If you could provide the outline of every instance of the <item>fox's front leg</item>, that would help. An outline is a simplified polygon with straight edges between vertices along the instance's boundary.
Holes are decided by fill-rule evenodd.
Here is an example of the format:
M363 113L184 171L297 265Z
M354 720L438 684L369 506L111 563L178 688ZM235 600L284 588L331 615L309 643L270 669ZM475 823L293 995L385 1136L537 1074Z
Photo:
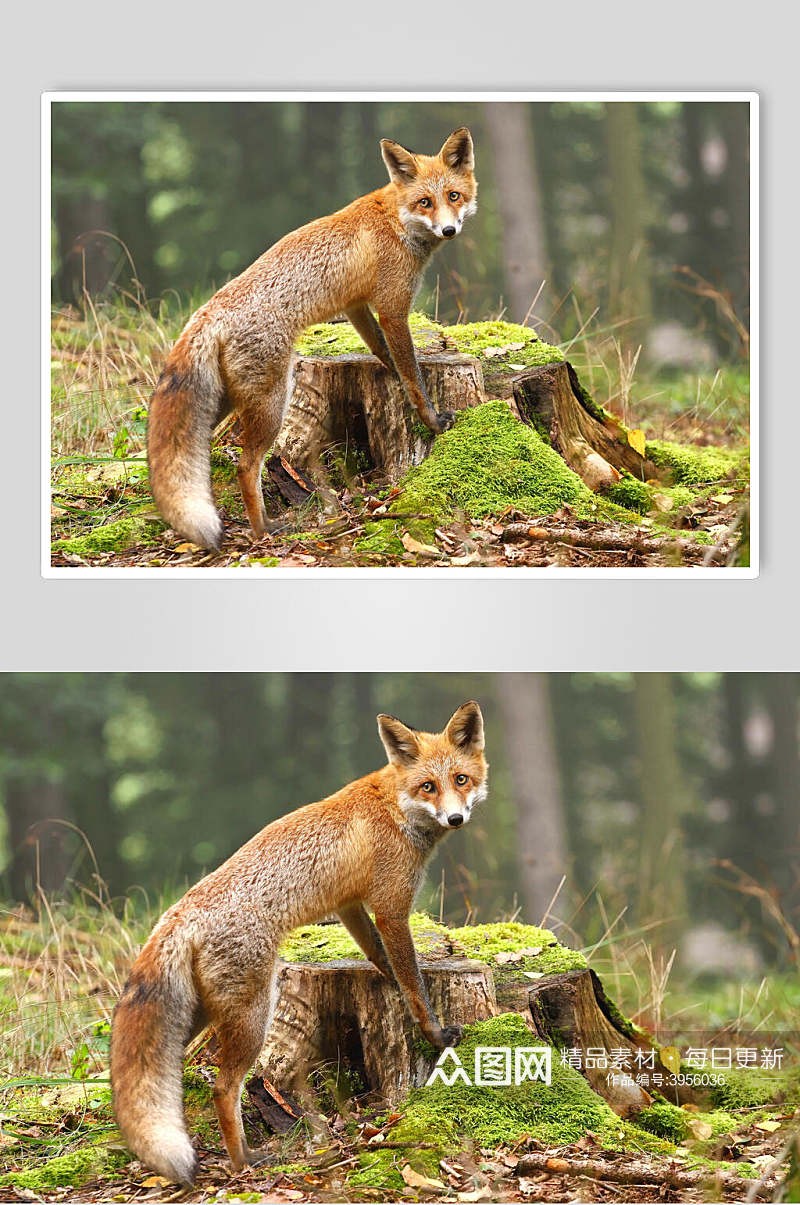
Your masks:
M344 907L337 911L340 919L365 955L386 979L396 984L394 973L379 933L363 905L358 902Z
M369 349L388 370L395 373L395 366L384 334L368 305L364 303L350 307L345 312L348 319Z
M436 412L427 395L417 360L406 313L400 316L379 312L379 321L397 370L410 400L416 409L423 423L433 432L438 433L448 429L453 423L454 417L451 411Z
M419 968L407 916L386 916L376 912L376 924L385 946L396 979L407 996L412 1013L424 1036L437 1050L457 1044L461 1038L461 1027L457 1025L442 1027L431 1006Z

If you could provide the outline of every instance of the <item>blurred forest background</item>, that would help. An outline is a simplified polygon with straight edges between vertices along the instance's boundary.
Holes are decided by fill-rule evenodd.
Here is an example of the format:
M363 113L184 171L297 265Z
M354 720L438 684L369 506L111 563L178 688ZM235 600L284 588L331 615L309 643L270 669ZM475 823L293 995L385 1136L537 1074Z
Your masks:
M798 805L798 706L800 678L793 674L169 674L4 674L0 680L0 765L2 894L9 903L36 900L37 887L53 893L101 874L113 898L143 892L151 909L174 897L271 820L384 764L374 717L384 710L419 728L440 730L461 701L478 698L486 720L491 793L465 830L439 847L420 904L453 923L514 918L555 926L567 940L585 948L608 937L645 935L649 949L678 950L688 970L743 976L770 967L796 968L800 957L800 809Z
M417 305L449 322L498 316L537 326L552 343L571 338L593 320L595 333L615 331L653 363L703 369L738 360L746 350L749 315L749 111L746 102L552 102L541 103L323 102L102 102L52 105L53 301L62 305L122 289L152 299L167 299L182 312L201 301L288 231L387 182L377 143L385 135L426 154L435 152L453 128L467 123L473 132L480 189L478 214L431 268Z

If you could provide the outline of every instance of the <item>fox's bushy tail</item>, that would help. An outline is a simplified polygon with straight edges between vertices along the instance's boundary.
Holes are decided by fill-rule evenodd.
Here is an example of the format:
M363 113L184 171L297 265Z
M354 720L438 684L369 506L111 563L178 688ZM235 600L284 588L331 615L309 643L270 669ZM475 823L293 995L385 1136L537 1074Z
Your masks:
M211 494L210 443L214 425L223 414L225 391L220 371L218 339L205 323L188 327L173 348L150 403L147 438L150 487L159 510L166 522L178 532L200 546L211 549L218 549L223 528Z
M167 1179L186 1186L194 1184L198 1160L186 1129L183 1107L183 1055L197 1009L197 994L193 982L189 950L170 956L168 963L149 942L137 960L114 1012L111 1040L111 1078L114 1112L124 1140L137 1157L150 1168Z

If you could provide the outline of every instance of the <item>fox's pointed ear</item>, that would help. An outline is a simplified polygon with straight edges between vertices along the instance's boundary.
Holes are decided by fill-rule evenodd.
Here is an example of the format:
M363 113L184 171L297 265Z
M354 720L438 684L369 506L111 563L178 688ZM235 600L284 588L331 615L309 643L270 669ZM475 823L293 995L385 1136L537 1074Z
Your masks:
M382 157L392 182L401 186L407 184L417 176L418 166L415 156L400 144L389 139L382 139L380 144Z
M384 714L377 716L379 733L390 763L397 766L406 766L414 762L419 755L419 747L415 733L395 717Z
M476 751L482 751L484 747L484 728L482 715L479 705L474 701L470 701L461 706L454 714L450 720L445 730L445 735L454 747L461 749Z
M461 127L450 135L439 152L439 158L448 166L456 170L472 171L474 167L474 151L472 139L469 129L465 127Z

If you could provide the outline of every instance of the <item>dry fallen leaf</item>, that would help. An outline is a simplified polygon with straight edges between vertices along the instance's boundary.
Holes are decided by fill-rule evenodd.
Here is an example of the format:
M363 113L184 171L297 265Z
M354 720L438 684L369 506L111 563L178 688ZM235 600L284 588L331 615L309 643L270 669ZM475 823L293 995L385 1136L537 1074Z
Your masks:
M699 1140L704 1140L710 1138L713 1133L713 1127L706 1121L699 1117L693 1117L688 1120L688 1127L693 1137Z
M674 506L674 500L671 496L660 493L653 493L653 501L656 508L662 512L668 512L672 510Z
M773 1133L779 1129L781 1124L779 1121L771 1120L765 1120L756 1124L756 1128L767 1133Z
M401 541L404 547L408 552L422 555L439 557L440 553L438 549L430 545L424 544L417 540L406 531L401 537Z
M733 501L733 495L724 493L719 494L711 497L711 501L723 505L725 505Z
M141 1187L150 1188L165 1188L171 1186L173 1182L159 1175L151 1175L141 1182Z
M469 1203L492 1200L492 1192L487 1184L475 1190L456 1193L458 1201Z
M538 955L542 952L543 946L522 948L514 951L500 952L494 955L494 960L498 963L502 964L521 961L524 957L529 957Z
M86 479L91 482L114 483L124 479L128 473L127 465L121 460L117 459L93 466L86 471Z
M483 351L484 358L493 358L502 356L512 351L517 351L522 349L526 346L524 342L518 342L509 344L502 346L492 346L486 347Z
M445 1186L442 1180L429 1178L417 1172L407 1163L401 1170L402 1179L410 1187L426 1190L443 1190Z

